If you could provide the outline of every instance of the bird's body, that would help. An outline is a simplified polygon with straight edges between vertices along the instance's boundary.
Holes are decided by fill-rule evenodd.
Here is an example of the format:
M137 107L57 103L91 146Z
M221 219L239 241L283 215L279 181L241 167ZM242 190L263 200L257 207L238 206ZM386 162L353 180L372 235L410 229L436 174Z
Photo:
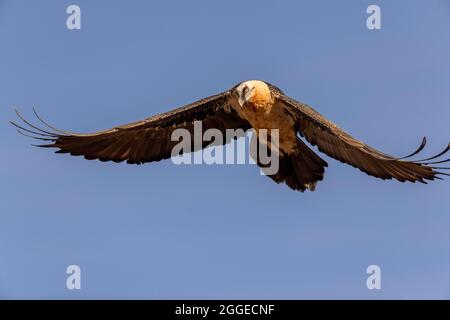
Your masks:
M314 190L318 181L322 180L327 163L308 147L300 137L304 139L332 158L351 165L370 175L383 179L395 179L402 182L408 181L412 182L438 179L440 175L449 175L441 171L449 168L437 167L433 165L450 161L450 159L430 162L450 150L450 146L436 156L416 161L404 160L422 151L426 142L425 137L419 149L407 157L397 158L387 155L354 138L310 107L287 96L278 88L267 82L257 80L243 81L227 91L205 98L180 108L136 122L89 134L81 134L63 131L49 125L36 115L50 130L44 130L33 125L17 113L29 129L12 122L19 130L28 132L34 138L51 142L40 146L58 148L58 153L69 153L73 155L82 155L87 159L98 159L102 161L123 162L138 164L170 158L176 142L171 139L173 132L177 129L184 129L193 134L195 121L202 121L203 130L217 129L223 133L228 129L254 129L259 140L261 130L266 129L269 134L274 129L278 130L279 138L277 148L273 148L272 142L262 141L279 152L279 171L268 176L278 183L285 183L292 189L302 191L307 189ZM199 146L194 145L192 151L207 147L212 142L205 142Z

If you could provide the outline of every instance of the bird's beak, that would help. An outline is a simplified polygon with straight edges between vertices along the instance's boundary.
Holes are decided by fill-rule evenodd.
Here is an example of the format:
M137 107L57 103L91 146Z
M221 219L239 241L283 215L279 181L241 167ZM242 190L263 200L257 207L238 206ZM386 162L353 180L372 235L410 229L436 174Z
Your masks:
M246 102L245 99L246 98L240 95L239 97L238 95L238 101L240 106L243 107Z

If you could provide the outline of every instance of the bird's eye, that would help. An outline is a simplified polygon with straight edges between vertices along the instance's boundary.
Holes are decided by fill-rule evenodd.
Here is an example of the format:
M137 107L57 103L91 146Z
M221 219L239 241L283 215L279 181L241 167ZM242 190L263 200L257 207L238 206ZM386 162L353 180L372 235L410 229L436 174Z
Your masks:
M244 86L243 89L242 93L243 92L244 95L248 90L248 87L246 86Z

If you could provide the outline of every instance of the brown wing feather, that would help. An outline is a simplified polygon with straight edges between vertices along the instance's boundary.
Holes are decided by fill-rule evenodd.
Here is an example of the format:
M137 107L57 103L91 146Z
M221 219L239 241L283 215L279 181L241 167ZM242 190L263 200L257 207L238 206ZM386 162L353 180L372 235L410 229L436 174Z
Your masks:
M426 142L425 138L420 147L415 152L408 156L403 158L396 158L383 153L354 138L332 122L328 120L312 108L291 98L281 94L278 98L292 111L297 121L297 129L300 135L313 145L317 145L319 150L340 161L351 165L370 175L383 179L390 179L394 178L402 182L409 181L413 182L417 181L425 183L425 180L434 180L439 174L448 175L447 173L436 171L437 167L433 167L424 162L418 161L411 161L401 160L416 154L422 150ZM448 149L446 150L433 158L443 155ZM450 161L448 159L441 162Z
M98 159L102 161L126 162L138 164L170 158L172 149L179 141L171 141L172 132L176 129L182 128L186 129L193 134L194 128L193 121L202 121L202 129L217 128L225 134L225 129L239 129L248 130L250 126L247 121L242 119L230 108L225 108L230 102L231 90L199 100L183 107L136 122L89 134L82 134L62 131L49 125L36 115L52 131L47 131L35 126L26 120L17 112L18 116L24 121L28 128L24 127L12 122L21 132L25 131L34 135L33 138L50 141L50 144L40 145L42 147L59 148L58 153L69 153L73 155L81 155L88 159ZM200 147L205 147L211 143L206 142Z

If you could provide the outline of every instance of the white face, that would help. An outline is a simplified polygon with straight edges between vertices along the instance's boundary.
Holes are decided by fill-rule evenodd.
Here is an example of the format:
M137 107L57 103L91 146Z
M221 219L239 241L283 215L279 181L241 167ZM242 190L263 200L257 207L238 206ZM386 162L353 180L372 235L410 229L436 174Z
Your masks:
M243 107L245 103L246 103L251 99L253 95L255 90L255 86L253 82L254 81L247 81L242 83L236 88L236 89L238 96L238 101L240 106Z

